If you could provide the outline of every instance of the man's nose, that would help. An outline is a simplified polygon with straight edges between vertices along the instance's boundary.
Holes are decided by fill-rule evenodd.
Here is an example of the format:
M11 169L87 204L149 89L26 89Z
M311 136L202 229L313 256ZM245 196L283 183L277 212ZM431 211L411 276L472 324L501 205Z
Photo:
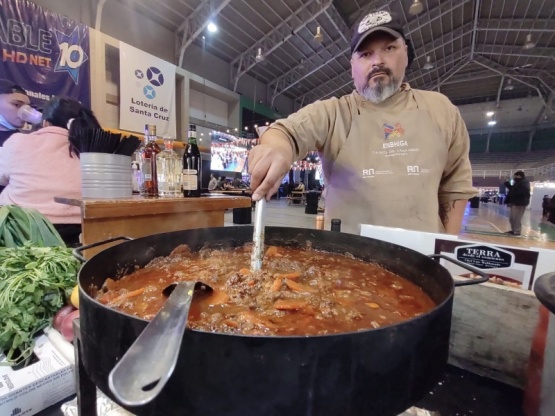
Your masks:
M374 67L378 67L383 66L384 62L383 58L383 54L379 51L377 51L372 54L371 63L373 68Z

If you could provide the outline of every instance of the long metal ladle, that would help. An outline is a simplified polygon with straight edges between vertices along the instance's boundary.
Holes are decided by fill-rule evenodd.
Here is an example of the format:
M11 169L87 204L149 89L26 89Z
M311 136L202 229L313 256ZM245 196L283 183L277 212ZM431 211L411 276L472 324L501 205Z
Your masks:
M266 205L266 201L263 197L262 199L256 202L255 209L255 216L253 238L253 250L251 256L251 271L255 272L261 269L263 259L264 251L264 214Z
M135 406L146 404L155 398L162 389L175 369L191 303L196 292L202 291L209 294L213 289L204 283L196 281L173 283L163 290L163 294L169 297L159 311L114 368L109 375L109 386L116 399L124 405Z

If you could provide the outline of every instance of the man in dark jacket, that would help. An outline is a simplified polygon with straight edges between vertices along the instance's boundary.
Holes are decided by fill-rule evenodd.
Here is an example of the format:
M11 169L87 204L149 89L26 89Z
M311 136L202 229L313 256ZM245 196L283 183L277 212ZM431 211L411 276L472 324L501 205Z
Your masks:
M511 230L506 233L510 235L521 236L521 222L526 208L529 204L531 195L530 188L530 183L525 179L525 175L523 171L518 171L513 174L514 183L512 186L509 181L505 182L505 185L509 190L508 198L510 206L510 215L509 219L511 227Z

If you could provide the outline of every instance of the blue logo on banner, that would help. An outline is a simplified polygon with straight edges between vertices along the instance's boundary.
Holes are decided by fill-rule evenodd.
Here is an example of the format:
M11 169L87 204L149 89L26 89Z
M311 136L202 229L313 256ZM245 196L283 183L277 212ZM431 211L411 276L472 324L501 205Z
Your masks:
M151 84L158 87L163 85L164 81L164 77L162 73L158 68L154 67L149 67L146 72L147 78Z
M79 29L77 26L69 36L55 29L56 36L60 52L54 71L55 72L67 72L72 78L76 85L78 84L79 74L79 69L82 64L88 60L88 56L80 45L81 42L79 34Z
M143 88L143 92L146 98L149 99L154 99L156 96L156 92L152 86L148 85Z

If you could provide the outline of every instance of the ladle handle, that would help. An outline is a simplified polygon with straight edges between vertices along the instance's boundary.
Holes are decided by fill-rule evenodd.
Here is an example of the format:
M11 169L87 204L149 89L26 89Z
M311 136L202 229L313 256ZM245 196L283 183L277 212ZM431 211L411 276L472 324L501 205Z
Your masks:
M162 389L173 372L176 365L194 291L196 282L179 282L174 290L160 310L135 341L111 372L109 376L109 386L116 399L122 404L130 406L137 406L145 404L155 398Z
M255 272L261 269L264 253L264 215L266 203L265 197L256 202L255 211L255 216L253 238L253 249L251 257L251 271Z

